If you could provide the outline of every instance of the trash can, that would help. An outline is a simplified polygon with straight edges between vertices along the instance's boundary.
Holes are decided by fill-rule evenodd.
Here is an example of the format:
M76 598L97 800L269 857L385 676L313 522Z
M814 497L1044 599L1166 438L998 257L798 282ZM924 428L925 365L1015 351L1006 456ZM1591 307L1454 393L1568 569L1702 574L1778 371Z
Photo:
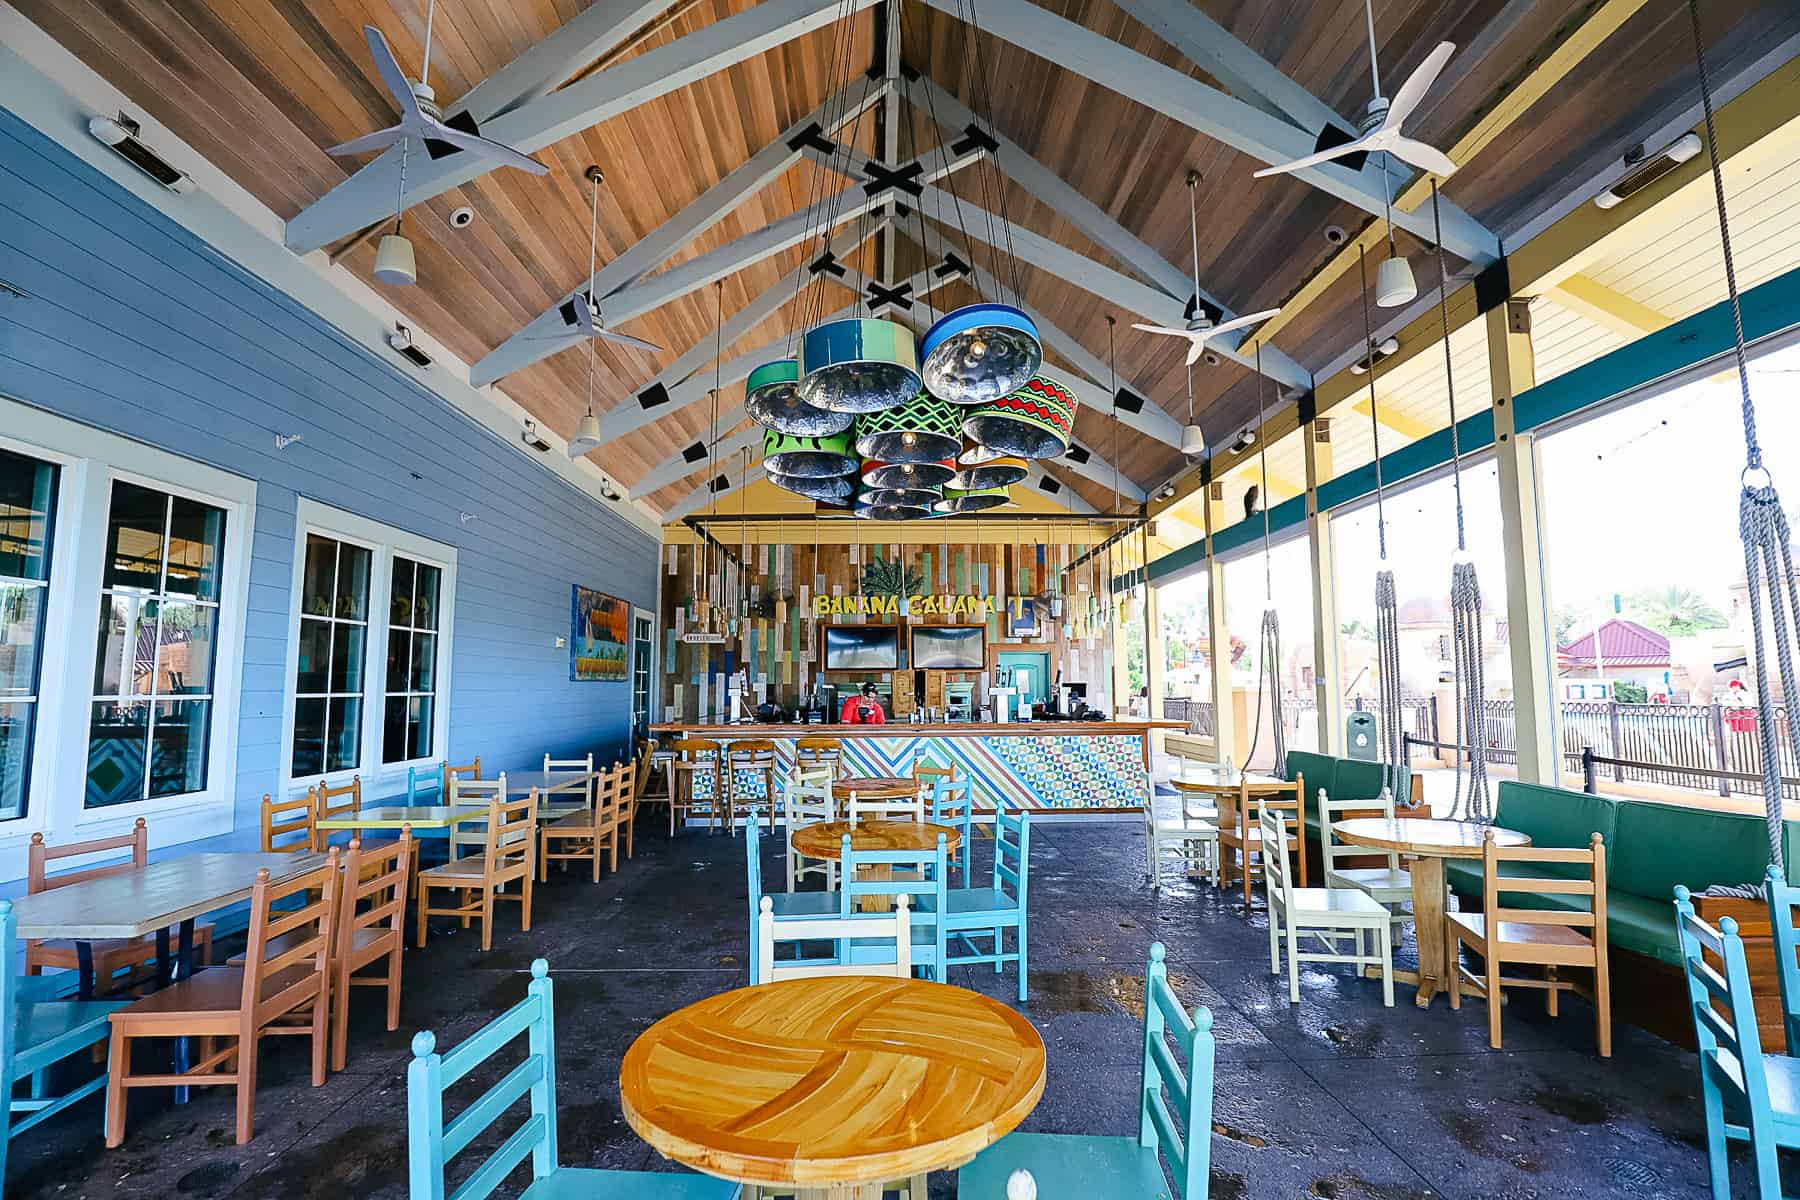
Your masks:
M1346 756L1352 759L1367 761L1377 761L1379 757L1377 742L1377 726L1374 714L1366 711L1354 711L1346 718L1345 735Z

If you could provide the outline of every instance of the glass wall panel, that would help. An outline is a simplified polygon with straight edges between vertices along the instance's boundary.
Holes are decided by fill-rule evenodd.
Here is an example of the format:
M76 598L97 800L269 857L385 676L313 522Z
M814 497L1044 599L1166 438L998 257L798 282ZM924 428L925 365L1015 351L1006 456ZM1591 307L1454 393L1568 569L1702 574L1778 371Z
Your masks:
M1230 633L1235 703L1242 718L1237 735L1241 745L1232 751L1236 763L1266 770L1273 765L1275 709L1264 682L1261 634L1264 612L1272 605L1278 616L1281 653L1277 668L1280 696L1279 714L1287 750L1312 750L1318 746L1313 644L1312 573L1309 548L1304 533L1273 544L1266 561L1259 542L1256 549L1225 561L1224 574L1226 621Z

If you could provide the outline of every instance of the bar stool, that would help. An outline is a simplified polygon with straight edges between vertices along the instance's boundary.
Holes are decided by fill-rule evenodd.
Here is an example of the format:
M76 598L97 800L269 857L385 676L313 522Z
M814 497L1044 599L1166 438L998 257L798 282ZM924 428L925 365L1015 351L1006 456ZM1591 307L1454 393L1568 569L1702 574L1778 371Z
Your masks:
M842 743L840 739L825 737L803 737L795 740L795 764L800 767L829 764L835 777L841 773Z
M716 831L719 815L726 802L721 771L724 755L722 744L712 739L692 738L677 741L672 748L673 758L671 762L670 835L674 835L678 822L684 823L691 814L708 818Z
M735 834L740 812L747 813L754 822L759 803L769 806L773 825L773 810L777 801L776 780L777 761L775 742L765 739L743 739L730 742L726 752L726 785L729 804L727 818L731 831ZM760 775L762 782L761 796L757 797L753 788L743 786L739 779L747 774L752 780Z
M667 803L672 799L673 784L671 764L675 756L673 750L663 745L657 739L645 738L638 742L638 755L647 761L635 803L641 805L652 802ZM656 784L651 783L653 779L659 780Z

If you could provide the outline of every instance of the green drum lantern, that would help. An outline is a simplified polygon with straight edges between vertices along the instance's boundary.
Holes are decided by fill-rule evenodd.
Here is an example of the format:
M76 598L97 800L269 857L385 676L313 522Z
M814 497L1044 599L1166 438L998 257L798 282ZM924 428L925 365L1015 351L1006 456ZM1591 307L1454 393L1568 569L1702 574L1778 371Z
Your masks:
M764 467L769 474L810 478L822 478L853 475L859 463L850 450L851 437L848 432L822 437L803 437L785 434L770 428L764 434Z
M965 410L922 391L908 403L885 411L858 417L854 431L856 450L866 458L894 464L915 464L936 462L953 457L962 445L961 427Z
M1024 480L1030 471L1025 459L1003 456L977 466L963 467L949 483L948 488L966 491L982 491L994 488L1004 488Z
M872 489L901 488L940 488L956 474L957 467L953 459L947 458L936 462L898 464L867 460L862 463L860 476L862 484Z
M769 473L770 482L781 488L808 499L829 503L844 503L850 501L856 493L856 485L853 479L843 476L810 478Z
M972 490L946 488L943 499L934 506L936 512L942 515L979 512L1005 505L1010 502L1010 492L1005 486Z
M972 410L962 426L963 433L993 451L1024 458L1047 459L1060 457L1068 452L1079 401L1071 389L1041 371L1014 392Z
M854 414L833 412L810 405L800 395L800 367L797 359L780 359L762 365L753 370L747 380L745 409L753 420L767 428L791 435L806 437L827 436L847 431L855 420Z
M879 412L906 404L918 396L922 386L917 367L917 353L912 330L895 322L873 319L849 319L826 323L805 333L802 343L800 398L809 405L838 413L862 414Z

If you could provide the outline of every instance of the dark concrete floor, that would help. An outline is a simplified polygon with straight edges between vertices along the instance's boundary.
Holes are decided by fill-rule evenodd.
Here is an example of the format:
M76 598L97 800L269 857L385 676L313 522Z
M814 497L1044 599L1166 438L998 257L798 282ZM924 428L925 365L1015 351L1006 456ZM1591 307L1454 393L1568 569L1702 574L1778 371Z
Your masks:
M1264 918L1245 919L1229 896L1181 884L1152 894L1142 876L1142 837L1136 824L1037 824L1032 834L1030 1002L1023 1007L1049 1046L1049 1085L1024 1129L1125 1135L1136 1131L1141 981L1151 941L1164 941L1177 993L1213 1009L1219 1044L1212 1157L1213 1200L1280 1197L1386 1200L1418 1198L1697 1197L1707 1192L1695 1058L1635 1028L1619 1027L1611 1062L1595 1057L1591 1009L1571 1001L1556 1022L1507 1013L1504 1054L1487 1049L1483 1007L1416 1009L1404 989L1394 1010L1381 1007L1378 986L1337 967L1306 970L1298 1007L1287 1004L1284 981L1269 974ZM530 959L547 957L556 986L561 1159L565 1164L654 1169L659 1160L619 1118L617 1076L624 1049L651 1022L684 1004L745 982L747 922L742 839L691 831L668 843L650 818L633 860L596 887L568 876L539 889L534 930L524 934L506 905L493 952L480 954L475 935L441 927L425 952L408 952L402 1029L381 1030L378 994L361 994L353 1019L349 1070L312 1090L303 1039L265 1044L254 1141L233 1145L230 1092L201 1090L182 1108L160 1091L133 1098L125 1146L103 1150L97 1098L14 1142L3 1189L8 1200L165 1196L207 1198L400 1197L406 1195L405 1072L412 1032L429 1027L449 1047L522 996ZM1011 1001L1014 976L958 968L950 980ZM1734 1159L1736 1195L1753 1195L1747 1163ZM954 1195L951 1176L933 1177L933 1197ZM782 879L772 857L764 879Z

